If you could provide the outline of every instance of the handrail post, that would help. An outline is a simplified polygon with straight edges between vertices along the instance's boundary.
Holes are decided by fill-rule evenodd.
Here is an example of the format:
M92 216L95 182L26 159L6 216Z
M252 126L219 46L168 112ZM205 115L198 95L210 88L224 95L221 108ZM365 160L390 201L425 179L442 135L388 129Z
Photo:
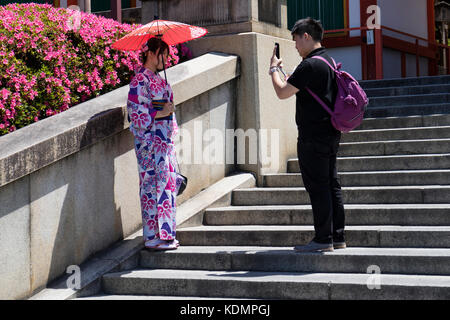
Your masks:
M111 0L111 10L112 18L117 21L121 23L122 21L122 15L121 0Z
M406 76L406 54L405 52L401 52L401 74L402 78L405 78Z
M447 75L450 75L450 46L446 46L445 48L446 52L447 66Z
M374 29L375 51L375 78L378 80L383 79L383 43L382 32L381 28L376 28Z
M416 72L418 78L420 75L420 68L419 51L419 41L416 37L415 46L416 44Z

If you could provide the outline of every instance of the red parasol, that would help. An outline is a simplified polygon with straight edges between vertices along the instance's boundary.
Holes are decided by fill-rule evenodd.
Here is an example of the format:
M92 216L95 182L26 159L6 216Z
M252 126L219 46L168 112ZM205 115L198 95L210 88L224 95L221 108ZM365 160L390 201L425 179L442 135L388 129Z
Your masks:
M142 49L143 45L152 37L161 37L163 41L170 45L174 45L198 38L204 36L208 31L204 28L190 25L178 22L163 20L153 20L153 21L133 31L120 39L113 44L112 48L119 50L130 51L136 51Z

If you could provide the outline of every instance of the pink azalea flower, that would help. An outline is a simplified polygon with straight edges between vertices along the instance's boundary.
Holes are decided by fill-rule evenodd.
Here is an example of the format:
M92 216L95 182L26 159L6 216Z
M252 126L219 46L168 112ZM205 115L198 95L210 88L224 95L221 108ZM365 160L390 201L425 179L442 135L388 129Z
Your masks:
M7 110L12 124L2 121L3 129L11 128L15 129L14 123L18 121L31 123L38 120L39 116L28 116L27 121L15 117L20 117L13 109L25 105L31 105L33 101L44 101L34 105L37 109L33 114L50 116L68 109L71 105L85 101L90 97L99 95L106 85L110 90L130 81L134 70L141 66L139 53L118 51L111 48L112 43L122 36L141 26L124 24L96 15L80 12L80 27L76 34L84 46L75 46L68 35L67 18L74 14L71 10L56 8L48 4L37 4L33 3L21 4L14 3L0 8L0 65L5 66L4 72L0 73L0 100L2 108ZM29 52L39 57L43 61L41 70L30 70L21 58L21 53ZM168 66L176 64L183 51L171 46ZM118 74L117 70L123 68L132 72ZM90 52L81 53L81 47L90 47ZM137 119L141 122L149 121L143 115Z

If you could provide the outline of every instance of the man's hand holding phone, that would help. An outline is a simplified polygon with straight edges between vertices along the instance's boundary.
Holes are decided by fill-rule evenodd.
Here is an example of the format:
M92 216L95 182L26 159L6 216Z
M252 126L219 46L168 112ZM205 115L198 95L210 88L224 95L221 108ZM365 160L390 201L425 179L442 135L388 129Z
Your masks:
M270 62L270 66L269 75L272 75L274 72L274 68L278 68L283 74L285 77L286 79L286 76L282 69L283 65L282 62L282 58L280 58L279 44L277 43L275 43L275 47L274 48L272 57Z

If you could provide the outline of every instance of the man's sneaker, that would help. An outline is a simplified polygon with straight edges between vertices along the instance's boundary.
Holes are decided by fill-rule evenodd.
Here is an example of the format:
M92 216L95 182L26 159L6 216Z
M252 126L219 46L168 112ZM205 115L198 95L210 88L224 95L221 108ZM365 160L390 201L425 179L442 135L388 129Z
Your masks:
M333 244L324 244L318 243L314 241L311 241L309 244L301 246L295 246L294 249L297 252L329 252L334 250L333 248Z
M342 242L333 242L333 248L336 249L345 249L346 247L346 242L344 241Z

